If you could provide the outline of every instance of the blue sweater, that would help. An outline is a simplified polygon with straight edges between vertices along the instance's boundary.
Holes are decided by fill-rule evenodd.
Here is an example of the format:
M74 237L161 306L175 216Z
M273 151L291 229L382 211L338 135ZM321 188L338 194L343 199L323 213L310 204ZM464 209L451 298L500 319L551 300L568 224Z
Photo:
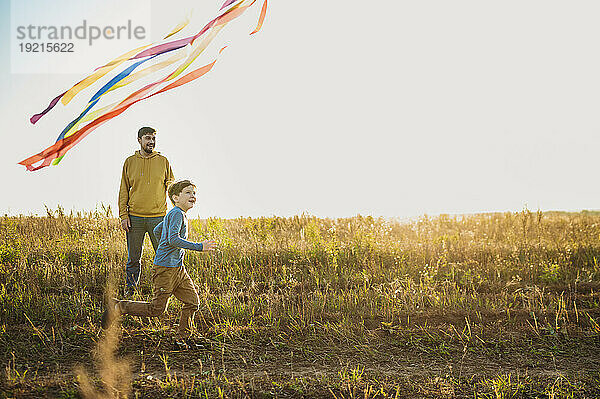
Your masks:
M187 236L188 228L187 219L183 210L176 206L167 213L162 222L157 225L154 230L154 234L159 241L159 243L154 260L155 265L169 267L179 267L183 265L184 251L186 249L198 251L202 251L203 247L201 243L192 242L187 240Z

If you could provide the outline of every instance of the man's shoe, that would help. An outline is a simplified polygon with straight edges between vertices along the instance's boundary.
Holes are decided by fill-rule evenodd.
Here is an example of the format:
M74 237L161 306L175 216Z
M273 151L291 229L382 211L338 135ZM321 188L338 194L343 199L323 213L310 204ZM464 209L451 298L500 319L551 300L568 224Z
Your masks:
M107 330L112 324L116 318L120 315L119 306L119 301L115 299L108 300L108 302L102 315L101 324L102 329Z

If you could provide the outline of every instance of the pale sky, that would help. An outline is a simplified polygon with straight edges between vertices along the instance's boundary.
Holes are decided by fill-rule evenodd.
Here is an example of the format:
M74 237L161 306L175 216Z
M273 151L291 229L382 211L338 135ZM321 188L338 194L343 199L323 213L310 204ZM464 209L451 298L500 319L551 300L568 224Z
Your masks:
M289 216L304 212L325 218L363 215L402 217L444 213L533 210L566 210L599 209L600 188L595 180L600 134L600 55L598 51L600 3L596 1L381 1L377 2L271 1L262 31L251 37L262 2L228 25L205 56L198 59L193 66L204 65L222 44L230 44L211 72L188 85L137 104L90 134L67 155L60 165L29 173L17 162L48 147L106 79L87 89L66 106L60 105L35 125L29 124L29 116L44 109L50 100L99 66L133 47L95 48L72 55L60 54L65 64L85 63L88 73L11 74L11 1L0 0L0 123L5 152L0 160L4 181L0 213L45 214L44 207L89 210L103 203L115 208L123 160L137 149L136 132L143 125L157 128L157 150L169 158L177 178L189 178L197 182L199 197L192 217ZM156 1L149 2L151 40L157 40L194 9L190 24L174 38L188 37L214 17L222 1ZM131 6L125 12L109 2L87 0L90 15L136 18ZM68 6L73 0L34 1L41 11ZM115 92L109 103L126 95ZM73 25L80 23L80 15L73 14Z

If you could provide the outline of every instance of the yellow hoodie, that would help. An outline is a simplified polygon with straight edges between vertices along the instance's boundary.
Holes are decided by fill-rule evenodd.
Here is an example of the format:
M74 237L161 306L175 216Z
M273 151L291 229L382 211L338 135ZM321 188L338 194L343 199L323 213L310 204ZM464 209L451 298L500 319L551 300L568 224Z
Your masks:
M150 217L165 216L167 207L166 200L166 191L169 184L174 181L173 173L167 158L154 150L148 157L143 157L138 149L135 154L127 158L124 163L118 201L119 209L119 217L123 219L130 215L145 217Z

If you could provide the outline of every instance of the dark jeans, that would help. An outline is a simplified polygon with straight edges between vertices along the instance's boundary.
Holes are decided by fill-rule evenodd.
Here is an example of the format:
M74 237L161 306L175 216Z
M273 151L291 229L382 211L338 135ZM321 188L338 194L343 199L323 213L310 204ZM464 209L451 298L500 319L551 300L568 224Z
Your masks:
M127 238L128 261L126 267L126 284L128 289L135 288L139 283L141 268L140 262L145 234L148 233L155 252L158 246L158 239L154 236L153 229L162 221L164 217L147 217L129 216L131 224L131 226L126 234Z

